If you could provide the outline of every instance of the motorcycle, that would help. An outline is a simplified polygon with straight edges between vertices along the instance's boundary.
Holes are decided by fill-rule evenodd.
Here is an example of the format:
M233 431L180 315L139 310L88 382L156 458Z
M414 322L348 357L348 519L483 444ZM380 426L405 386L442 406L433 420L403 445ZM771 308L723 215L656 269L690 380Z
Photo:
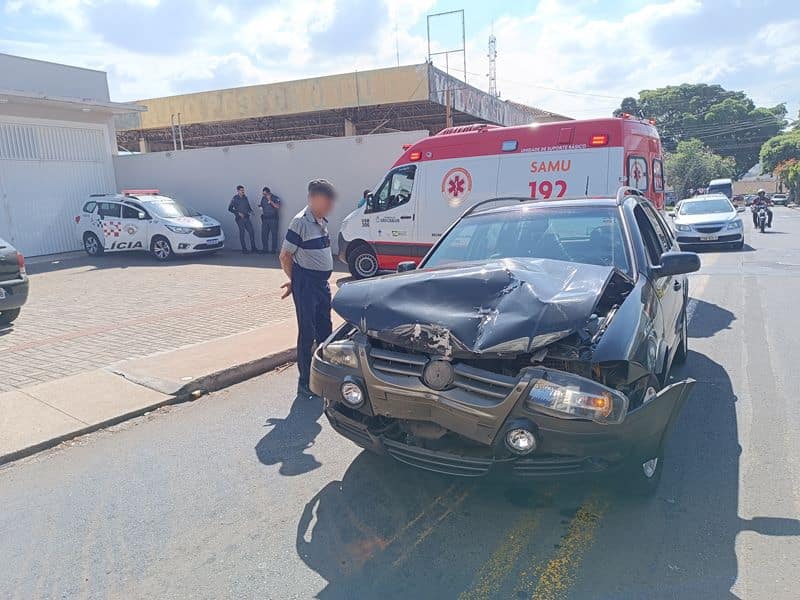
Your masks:
M759 229L761 233L764 233L768 220L768 216L767 209L765 205L760 205L753 207L753 212L756 213L756 227Z

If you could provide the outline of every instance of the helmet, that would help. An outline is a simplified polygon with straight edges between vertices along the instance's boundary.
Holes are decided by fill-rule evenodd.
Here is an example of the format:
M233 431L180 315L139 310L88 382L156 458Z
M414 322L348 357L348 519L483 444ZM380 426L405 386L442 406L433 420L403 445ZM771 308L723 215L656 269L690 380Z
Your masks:
M757 195L766 194L766 191L762 188L757 191Z

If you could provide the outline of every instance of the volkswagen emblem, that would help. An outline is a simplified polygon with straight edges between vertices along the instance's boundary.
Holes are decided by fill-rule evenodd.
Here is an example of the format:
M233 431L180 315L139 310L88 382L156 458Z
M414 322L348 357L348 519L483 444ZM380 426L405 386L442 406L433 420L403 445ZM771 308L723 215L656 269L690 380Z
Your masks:
M449 361L442 359L431 359L424 368L422 376L423 382L430 388L439 391L446 389L452 384L454 376L454 370L452 365Z

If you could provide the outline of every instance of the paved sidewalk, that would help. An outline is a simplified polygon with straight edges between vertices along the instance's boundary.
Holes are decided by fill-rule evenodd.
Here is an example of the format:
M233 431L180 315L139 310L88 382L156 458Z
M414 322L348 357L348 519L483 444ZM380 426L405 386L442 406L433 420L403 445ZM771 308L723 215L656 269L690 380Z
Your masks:
M13 327L0 330L0 393L106 367L121 360L149 355L293 319L292 300L279 300L280 286L285 280L274 255L250 255L228 252L215 256L175 260L165 264L156 263L149 255L126 254L110 255L93 259L80 255L30 261L31 289L29 300Z
M32 265L32 300L16 325L0 337L0 465L96 429L105 427L161 406L221 388L265 372L295 359L296 324L291 300L280 301L278 292L284 276L268 257L255 256L244 265L226 264L224 256L214 263L175 263L167 265L112 262L119 257L102 257L95 266L79 260ZM134 277L126 270L137 269Z

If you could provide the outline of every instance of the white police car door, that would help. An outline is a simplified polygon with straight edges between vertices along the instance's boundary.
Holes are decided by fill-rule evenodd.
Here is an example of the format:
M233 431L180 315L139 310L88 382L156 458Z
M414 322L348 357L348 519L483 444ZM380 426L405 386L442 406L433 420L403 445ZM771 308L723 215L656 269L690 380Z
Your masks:
M106 251L115 251L123 249L116 246L116 242L120 241L120 236L122 229L121 209L122 207L120 203L103 201L98 203L97 213L100 220L100 225L101 241Z
M137 205L127 203L122 205L122 226L119 238L115 243L116 249L123 250L148 250L148 220L149 216L143 208Z

